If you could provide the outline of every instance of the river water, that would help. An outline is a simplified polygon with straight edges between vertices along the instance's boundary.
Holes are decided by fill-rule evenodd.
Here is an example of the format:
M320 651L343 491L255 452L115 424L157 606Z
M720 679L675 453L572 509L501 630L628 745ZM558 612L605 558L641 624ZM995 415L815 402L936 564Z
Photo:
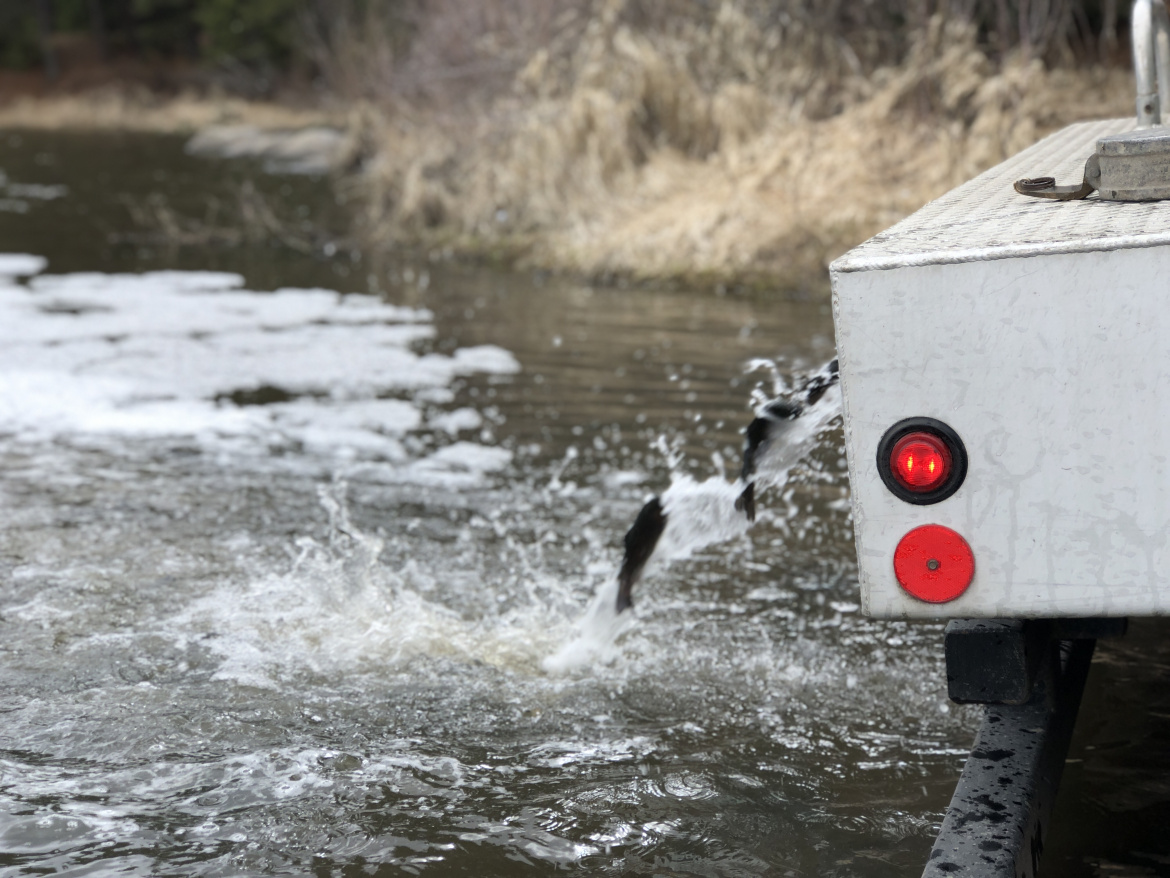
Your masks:
M0 141L0 394L0 869L4 874L333 875L905 875L920 871L979 718L946 702L939 626L878 622L860 617L840 427L834 423L784 486L766 493L751 531L656 566L635 591L635 610L574 661L549 662L576 638L595 595L613 585L624 532L648 495L735 473L752 396L833 356L828 299L596 288L557 279L465 269L398 253L359 254L330 237L344 213L322 181L270 177L258 183L304 251L214 233L256 168L190 159L170 137L0 134ZM1167 724L1146 714L1160 668L1160 627L1140 626L1122 645L1102 647L1065 797L1077 831L1053 842L1068 874L1092 874L1117 861L1163 875L1168 845L1097 830L1161 819L1167 798L1156 780L1110 805L1103 780L1145 770ZM140 223L146 216L200 218L162 237Z

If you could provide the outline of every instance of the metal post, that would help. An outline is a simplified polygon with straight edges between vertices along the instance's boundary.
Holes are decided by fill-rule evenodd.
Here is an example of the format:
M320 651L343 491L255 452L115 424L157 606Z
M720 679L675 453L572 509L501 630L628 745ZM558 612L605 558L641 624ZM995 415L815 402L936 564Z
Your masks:
M1163 110L1170 116L1170 17L1162 0L1135 0L1131 18L1133 56L1137 94L1136 101L1136 114L1139 129L1163 124Z
M924 878L977 878L1035 878L1049 829L1050 819L1095 642L1091 640L1053 642L1051 654L1026 704L989 706L923 874Z
M1168 15L1164 0L1151 0L1153 8L1153 49L1158 95L1158 125L1164 125L1170 122L1170 15Z

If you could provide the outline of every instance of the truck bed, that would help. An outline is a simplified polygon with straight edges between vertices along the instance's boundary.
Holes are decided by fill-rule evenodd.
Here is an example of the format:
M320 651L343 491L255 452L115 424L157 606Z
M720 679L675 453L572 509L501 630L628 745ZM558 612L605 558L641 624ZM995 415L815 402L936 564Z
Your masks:
M1087 200L1063 203L1020 196L1011 185L1017 178L1053 175L1060 183L1077 182L1098 138L1130 129L1131 119L1074 124L961 186L834 262L831 273L863 611L890 618L1114 616L1170 614L1170 202L1122 203ZM956 494L933 505L913 505L895 497L879 477L876 451L885 432L899 420L919 417L941 420L961 436L970 462L966 478ZM910 530L928 523L950 528L967 540L975 559L973 580L961 597L932 604L913 597L900 586L893 569L894 549Z

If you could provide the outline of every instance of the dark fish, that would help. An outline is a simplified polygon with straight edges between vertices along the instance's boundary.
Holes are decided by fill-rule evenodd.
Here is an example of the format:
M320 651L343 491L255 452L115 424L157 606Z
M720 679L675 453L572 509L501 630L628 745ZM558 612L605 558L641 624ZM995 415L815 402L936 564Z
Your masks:
M662 534L666 524L666 517L659 499L656 495L644 505L631 528L624 537L625 553L618 577L619 589L616 605L616 609L619 614L632 605L631 591L633 586L638 581Z
M794 420L801 416L808 407L816 404L839 379L838 360L834 359L821 370L810 378L794 397L774 399L761 408L745 432L745 444L741 477L746 486L735 502L735 508L745 513L749 522L754 522L756 513L753 477L757 470L757 463Z

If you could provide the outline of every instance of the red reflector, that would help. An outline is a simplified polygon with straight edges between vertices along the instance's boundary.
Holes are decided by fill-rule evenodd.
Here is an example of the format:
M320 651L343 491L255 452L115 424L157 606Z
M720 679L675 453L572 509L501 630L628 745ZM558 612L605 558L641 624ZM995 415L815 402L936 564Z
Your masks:
M952 455L942 439L930 433L914 432L905 436L896 443L891 453L890 466L895 479L907 490L917 493L926 493L939 487L949 477L952 466Z
M921 600L934 603L951 601L960 596L969 586L974 574L974 557L969 545L958 533L940 525L923 525L907 533L897 545L894 556L894 569L897 580L908 593Z

